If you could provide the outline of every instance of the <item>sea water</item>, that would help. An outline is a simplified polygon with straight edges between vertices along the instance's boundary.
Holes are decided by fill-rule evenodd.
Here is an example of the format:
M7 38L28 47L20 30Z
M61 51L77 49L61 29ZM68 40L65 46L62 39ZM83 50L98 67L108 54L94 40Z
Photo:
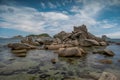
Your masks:
M11 52L10 48L9 48L5 45L9 43L20 42L20 40L13 39L9 39L5 40L0 40L0 46L1 44L0 51L0 80L59 80L67 78L76 78L76 80L80 79L80 80L84 78L84 79L88 80L89 79L96 80L96 77L102 73L102 72L107 71L105 72L110 72L114 74L120 79L120 62L117 60L120 60L120 47L119 45L111 44L109 46L105 47L93 47L83 48L89 53L82 57L77 57L73 58L71 57L67 58L59 57L58 56L54 51L48 50L29 50L26 57L17 57L13 54ZM99 49L108 49L112 50L115 54L116 55L112 57L108 57L104 55L98 54L93 54L92 51ZM114 62L111 64L104 64L97 62L102 59L110 59ZM51 59L56 59L57 61L54 65L51 61Z

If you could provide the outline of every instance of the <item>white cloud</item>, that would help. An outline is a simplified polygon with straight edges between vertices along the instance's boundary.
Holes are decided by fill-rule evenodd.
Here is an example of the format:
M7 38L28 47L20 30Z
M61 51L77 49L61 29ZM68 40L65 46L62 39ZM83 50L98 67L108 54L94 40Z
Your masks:
M110 25L112 24L105 24L101 27L104 28L112 28L116 26L116 24Z
M120 38L120 32L115 32L106 34L104 34L111 38Z
M1 13L0 14L0 18L5 22L0 22L0 27L9 28L15 29L28 32L39 34L40 33L44 33L46 32L53 35L54 34L58 33L59 31L64 30L69 32L72 31L72 27L74 26L78 26L83 24L87 25L90 30L95 31L97 32L101 27L103 31L106 28L112 28L116 26L116 24L115 23L111 23L107 21L97 21L96 18L101 12L107 6L102 2L88 2L84 0L85 1L79 0L76 1L82 3L83 1L83 6L73 6L71 10L70 8L70 11L76 14L73 15L70 15L69 13L65 11L59 12L39 12L37 9L28 7L20 7L14 6L0 5L0 9ZM48 5L51 8L56 8L56 7L61 4L54 5L53 3L49 2ZM41 5L44 9L46 7L44 3L41 3ZM66 4L68 3L67 0L63 3ZM116 4L118 4L114 2L114 6ZM113 35L112 37L116 36L117 35ZM112 5L112 2L108 3L110 4L111 3ZM96 29L95 27L96 25ZM117 0L116 1L117 3Z
M28 32L37 33L41 33L46 32L50 33L51 32L47 31L48 30L44 28L47 26L53 27L59 23L56 23L62 20L64 20L62 21L66 20L70 18L66 15L62 13L54 12L40 12L33 8L25 7L14 7L5 5L1 5L0 7L0 11L4 12L3 13L2 12L0 16L1 18L4 22L0 22L1 23L0 27L9 28L15 29Z

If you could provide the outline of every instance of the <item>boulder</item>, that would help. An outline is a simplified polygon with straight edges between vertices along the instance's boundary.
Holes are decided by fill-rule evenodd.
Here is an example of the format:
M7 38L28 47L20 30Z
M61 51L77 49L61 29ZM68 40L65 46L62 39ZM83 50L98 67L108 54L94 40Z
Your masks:
M19 50L11 50L12 54L13 52L15 56L20 57L25 57L27 53L27 50L26 49L23 49Z
M115 54L114 55L113 51L105 49L104 50L104 54L108 55L109 56L114 56Z
M22 49L20 50L11 50L12 53L17 53L15 54L19 53L18 54L22 53L26 53L28 51L26 49Z
M72 43L71 44L74 46L79 46L79 44L78 40L74 40L70 42Z
M106 46L108 44L105 42L99 42L100 46Z
M28 50L29 49L33 49L37 47L27 44L23 43L11 43L7 45L9 46L8 47L12 49L12 50L16 50L27 49Z
M45 45L50 45L53 41L53 39L49 37L41 37L43 38L36 39L35 42L37 42L42 45L44 44Z
M58 61L54 58L50 60L52 61L51 62L54 64Z
M80 45L83 46L87 47L94 46L99 46L99 43L95 40L90 39L86 39L82 41L81 40Z
M101 63L106 64L112 64L112 60L108 59L103 59L98 61Z
M58 51L58 55L62 57L80 57L84 54L86 54L83 52L86 52L82 49L77 48L79 47L70 47L68 48L60 48Z
M40 45L39 42L30 42L29 44L31 45L38 46Z
M67 40L69 41L65 42L65 44L69 44L73 46L79 46L79 44L78 40Z
M55 35L54 34L54 38L58 38L63 41L63 38L68 34L64 31L61 31L61 32Z
M98 53L103 54L109 56L114 56L115 54L114 55L113 51L105 49L103 50L94 51L93 53Z
M103 72L98 80L117 80L117 78L114 74L107 72Z
M26 55L26 53L22 53L18 54L14 54L18 57L25 57Z
M117 61L120 62L120 60Z
M120 42L117 42L116 45L120 45Z
M62 42L59 38L55 38L53 41L53 43L61 44Z
M73 47L73 45L71 44L63 44L64 46L64 48Z
M53 44L49 45L45 45L44 48L48 50L57 50L57 49L65 47L63 44L58 44L54 45Z

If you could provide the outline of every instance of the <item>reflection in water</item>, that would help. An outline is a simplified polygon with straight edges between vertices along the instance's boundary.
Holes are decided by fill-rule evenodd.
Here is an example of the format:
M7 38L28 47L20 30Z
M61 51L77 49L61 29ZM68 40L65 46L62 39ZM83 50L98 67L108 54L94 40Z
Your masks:
M99 74L103 72L104 71L112 72L116 74L119 78L120 74L120 65L118 61L120 56L119 51L120 53L120 46L115 45L111 45L107 47L107 48L112 50L116 55L113 57L106 57L103 55L97 54L93 54L92 51L95 50L102 49L106 47L98 47L84 48L87 52L89 54L87 54L82 57L74 57L76 58L68 57L67 58L61 57L57 57L59 56L55 53L52 53L55 51L45 50L32 50L28 52L26 57L17 57L10 52L10 48L9 50L6 46L5 48L3 47L0 48L0 79L7 80L24 80L41 80L46 78L46 80L52 79L54 80L63 79L67 77L67 78L74 77L78 77L90 79L90 78L93 79L93 78L90 74L92 73ZM102 64L97 61L101 59L111 59L113 60L113 64ZM56 62L56 63L51 62L51 60L54 60L55 58Z

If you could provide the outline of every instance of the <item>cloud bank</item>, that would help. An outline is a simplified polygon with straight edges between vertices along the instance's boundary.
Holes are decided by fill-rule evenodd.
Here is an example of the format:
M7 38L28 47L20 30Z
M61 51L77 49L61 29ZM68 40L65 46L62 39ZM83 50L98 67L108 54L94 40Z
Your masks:
M117 28L117 30L120 30L118 27L119 24L117 23L110 22L110 21L106 19L104 20L97 20L97 19L99 16L106 8L109 9L109 6L113 6L116 5L116 6L120 5L120 1L118 0L109 0L104 3L104 1L93 1L87 2L87 0L81 1L83 0L76 0L76 3L82 3L83 6L75 5L72 6L69 10L69 12L65 11L49 11L43 12L45 11L40 11L37 9L32 7L22 6L4 5L0 5L0 27L5 28L15 29L18 30L32 33L37 34L44 33L48 33L52 35L53 35L59 32L60 31L64 30L68 32L72 31L72 27L74 26L78 26L83 24L87 25L88 28L90 32L95 33L93 34L99 35L102 33L108 35L108 37L116 38L120 37L119 31L110 33L109 31L103 31L107 29L112 29ZM53 9L61 5L57 3L56 5L50 2L49 3L49 7ZM40 4L45 10L46 6L45 3L41 2ZM63 2L62 5L64 5L65 7L65 5L70 2ZM72 0L71 1L72 3ZM73 14L70 14L71 13ZM112 34L113 33L115 34Z

